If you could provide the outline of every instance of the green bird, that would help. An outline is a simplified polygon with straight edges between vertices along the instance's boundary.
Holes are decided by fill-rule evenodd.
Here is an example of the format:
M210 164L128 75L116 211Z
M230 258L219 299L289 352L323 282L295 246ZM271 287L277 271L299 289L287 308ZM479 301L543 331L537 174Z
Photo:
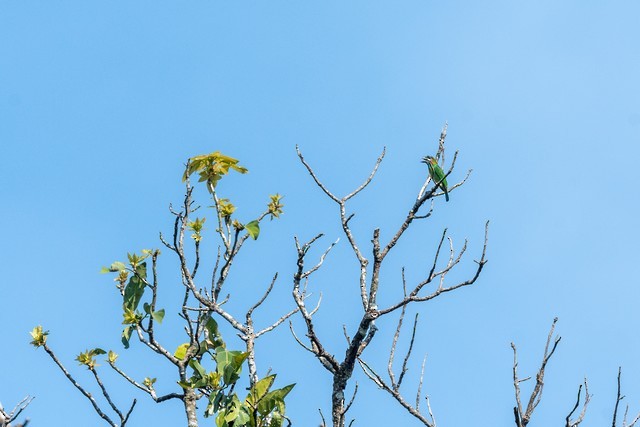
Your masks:
M449 197L448 193L447 184L444 171L442 169L437 163L436 159L431 156L425 156L422 161L422 162L427 164L430 176L434 183L438 187L444 192L446 201L449 202Z

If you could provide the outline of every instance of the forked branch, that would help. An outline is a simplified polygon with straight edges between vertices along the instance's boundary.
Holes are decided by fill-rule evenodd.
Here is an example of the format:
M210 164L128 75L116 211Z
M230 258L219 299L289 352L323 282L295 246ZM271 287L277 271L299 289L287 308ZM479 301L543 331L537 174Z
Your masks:
M617 391L616 402L614 408L613 418L612 423L612 427L617 427L617 415L619 404L625 397L625 396L621 394L621 367L619 367L617 379ZM624 415L622 427L634 427L640 419L640 412L631 422L627 423L627 419L629 408L627 404Z
M27 395L21 401L16 404L10 412L6 412L2 405L0 403L0 427L9 427L10 423L16 420L20 415L27 407L35 397ZM22 427L27 427L25 426L29 423L29 419L27 419L23 422Z
M379 387L388 393L402 406L412 415L422 422L426 427L436 427L436 422L431 409L428 396L425 396L428 408L428 417L420 412L420 407L421 393L424 376L424 369L426 357L423 362L415 400L415 406L411 405L400 393L400 387L405 376L408 371L407 364L412 352L417 328L418 315L417 313L414 319L412 331L409 347L403 361L400 372L396 381L396 376L393 370L393 365L396 349L406 310L406 306L403 305L396 330L393 337L387 369L389 378L388 382L360 357L358 361L366 376L374 382Z
M565 420L566 422L565 427L577 427L583 420L586 413L587 407L589 403L592 396L589 394L588 387L587 379L585 377L584 382L585 397L583 406L581 411L577 419L571 421L571 418L579 406L580 404L582 388L582 385L579 386L576 402L571 412L567 416Z
M513 370L513 380L515 392L516 404L514 411L515 422L517 427L526 427L529 422L534 411L541 399L544 385L544 377L547 364L554 353L561 339L561 336L556 336L551 347L551 343L553 334L558 318L556 317L553 321L550 331L548 335L541 364L536 376L536 383L529 399L526 409L523 409L521 398L521 393L520 384L530 379L530 377L519 379L517 372L517 350L515 344L511 343L514 355Z

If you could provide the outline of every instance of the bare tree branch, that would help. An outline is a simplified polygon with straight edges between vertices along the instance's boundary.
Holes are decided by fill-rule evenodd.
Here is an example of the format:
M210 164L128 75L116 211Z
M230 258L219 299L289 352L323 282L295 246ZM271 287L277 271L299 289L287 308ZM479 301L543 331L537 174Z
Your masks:
M423 361L416 397L415 408L404 399L399 390L406 373L408 372L407 364L413 349L418 319L418 314L415 315L409 347L403 361L401 370L397 382L393 369L393 363L397 344L406 309L406 306L403 306L396 330L393 337L387 369L390 382L388 383L365 362L360 357L358 360L363 370L369 379L381 388L386 391L414 416L427 426L431 427L435 427L435 421L429 405L429 409L430 420L421 414L419 409L426 357ZM404 282L404 270L403 272L403 284Z
M614 408L613 418L612 423L612 427L616 427L617 419L617 415L619 404L626 396L621 394L621 367L619 367L617 379L617 389L616 402ZM622 427L633 427L640 419L640 413L630 422L632 423L627 423L627 418L629 409L628 404L625 410Z
M119 427L109 416L104 413L98 405L96 401L91 394L84 389L71 375L62 364L48 345L45 342L42 346L47 354L51 357L54 362L60 369L67 378L73 385L77 389L89 400L97 414L111 426L114 427Z
M585 377L584 381L585 393L585 399L582 410L577 419L572 421L571 417L577 409L579 407L582 388L582 385L579 386L576 402L571 412L567 415L565 427L577 427L583 420L586 413L587 407L590 401L591 396L588 391L587 379Z
M437 297L441 294L455 290L459 288L471 285L477 280L484 266L488 261L486 257L486 252L488 241L488 232L489 220L485 225L485 233L483 249L480 260L476 261L477 267L474 276L470 279L448 287L441 286L431 294L422 297L418 296L421 289L435 278L447 274L458 261L455 260L450 266L435 274L432 273L429 278L419 284L402 300L378 312L380 316L387 314L412 302L422 302L430 300ZM466 244L463 249L466 249ZM459 261L460 255L457 259Z
M526 427L535 409L540 402L544 385L544 377L546 366L555 351L557 346L562 337L557 336L550 351L549 350L553 334L558 318L556 317L553 321L550 331L548 335L541 365L536 375L536 383L529 399L526 410L524 412L520 398L520 383L529 379L519 379L517 373L517 353L515 344L510 343L514 353L513 376L516 400L517 406L513 408L517 427Z
M4 409L0 403L0 427L9 427L9 424L18 418L23 411L25 410L35 397L28 395L15 405L11 411L7 413ZM30 419L26 419L22 425L24 427L26 426Z
M120 375L128 382L137 388L149 394L155 402L160 403L167 400L174 399L178 399L182 400L184 396L183 394L174 393L170 393L166 395L158 397L153 387L148 387L144 385L139 383L126 374L126 373L116 366L114 362L109 361L109 366Z
M309 241L301 246L295 237L295 241L298 254L297 271L294 275L294 285L292 294L307 327L307 335L311 344L311 348L303 346L315 354L318 359L324 367L333 373L337 372L339 365L333 356L326 351L316 333L312 318L312 314L307 309L305 303L305 292L300 290L302 278L308 278L311 273L318 270L313 268L306 272L304 267L306 254L308 250L315 241L321 237L321 233ZM332 245L323 255L320 262L315 266L320 266L329 250L334 246ZM301 342L296 338L299 343Z
M98 374L95 368L89 366L88 369L93 374L95 379L108 403L112 409L119 417L123 421L124 417L122 413L113 402L108 392L100 379Z
M395 389L384 381L381 376L374 371L368 364L361 359L357 359L364 372L367 376L369 378L381 388L391 394L398 403L406 409L409 413L422 422L426 426L431 427L435 426L432 419L428 419L423 415L404 399L397 389Z

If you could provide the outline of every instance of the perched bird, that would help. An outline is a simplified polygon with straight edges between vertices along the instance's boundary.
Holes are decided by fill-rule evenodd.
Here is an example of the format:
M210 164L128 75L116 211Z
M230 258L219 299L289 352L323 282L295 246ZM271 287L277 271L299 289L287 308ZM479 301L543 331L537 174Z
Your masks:
M444 171L442 169L437 163L436 159L431 156L425 156L422 161L422 162L427 164L430 176L436 186L438 187L444 192L446 201L449 202L449 197L448 193L447 184Z

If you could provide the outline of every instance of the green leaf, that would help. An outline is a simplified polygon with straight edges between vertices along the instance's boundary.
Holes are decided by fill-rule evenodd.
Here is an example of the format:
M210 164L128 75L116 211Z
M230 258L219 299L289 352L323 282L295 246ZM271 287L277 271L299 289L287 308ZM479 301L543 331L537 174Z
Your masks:
M184 389L187 390L192 388L191 383L188 381L178 381L177 384Z
M240 407L241 405L236 395L233 395L232 401L230 403L226 408L225 421L228 423L235 421L237 419L240 412Z
M207 378L201 378L196 381L197 382L192 383L192 387L195 388L203 388L207 386L208 382Z
M274 412L271 416L271 421L269 425L269 427L282 427L283 423L283 417L280 413L276 412Z
M126 350L127 349L129 348L129 342L133 328L135 328L134 327L130 325L126 327L125 327L122 333L122 338L121 340Z
M162 323L163 319L165 315L165 309L161 309L152 313L152 316L154 320L158 323Z
M205 326L210 337L212 338L218 335L219 335L218 325L216 321L213 318L209 317Z
M210 347L206 340L204 340L199 342L199 349L197 355L197 356L201 356L205 354L210 348Z
M126 270L126 265L121 262L117 261L113 263L108 267L102 267L100 271L101 274L112 272L118 272L124 270Z
M219 411L222 405L221 404L225 396L222 390L221 390L216 393L211 393L209 397L209 404L207 408L205 413L205 417L210 416Z
M189 366L197 373L200 378L204 378L207 374L206 371L198 361L192 358L189 362Z
M249 393L246 399L247 404L253 409L255 409L258 403L268 392L270 388L275 380L276 376L275 374L266 377L260 380L251 388Z
M239 409L240 409L237 417L235 421L234 426L248 426L251 420L248 412L248 408L246 406L242 405Z
M216 418L216 427L228 427L228 425L225 420L225 412L220 412Z
M178 347L174 353L174 357L175 357L180 360L183 360L189 347L189 343L184 343L179 346Z
M244 360L248 357L248 353L237 351L229 351L219 348L216 351L216 357L217 371L222 377L225 384L228 385L235 383L239 378Z
M144 282L136 275L133 275L126 286L124 292L124 300L123 304L124 308L132 311L136 310L144 292L145 288Z
M295 383L286 386L280 389L274 390L272 393L276 396L284 400L284 399L295 386L296 385Z
M224 342L221 337L219 332L217 322L213 318L209 317L205 326L207 331L207 338L209 342L209 347L212 348L224 347L225 346Z
M265 416L271 413L274 409L278 408L278 411L283 415L285 411L284 397L294 388L295 384L291 384L285 387L270 392L266 394L262 400L258 404L258 410L261 415Z
M260 232L259 222L256 220L254 220L250 222L246 224L245 223L245 228L250 236L256 241L258 237Z
M146 266L147 266L146 262L144 262L136 266L135 273L143 279L146 279L147 275L147 271Z
M117 261L113 263L112 263L110 267L111 271L115 272L118 271L124 270L126 269L126 265L124 263Z
M225 384L230 385L234 383L240 378L241 368L236 368L236 367L232 365L228 365L224 367L223 376L223 380Z
M258 404L257 409L261 416L266 416L272 412L276 408L276 404L275 399L269 392Z
M143 309L145 313L150 314L151 314L151 306L147 303L145 302L143 305Z

